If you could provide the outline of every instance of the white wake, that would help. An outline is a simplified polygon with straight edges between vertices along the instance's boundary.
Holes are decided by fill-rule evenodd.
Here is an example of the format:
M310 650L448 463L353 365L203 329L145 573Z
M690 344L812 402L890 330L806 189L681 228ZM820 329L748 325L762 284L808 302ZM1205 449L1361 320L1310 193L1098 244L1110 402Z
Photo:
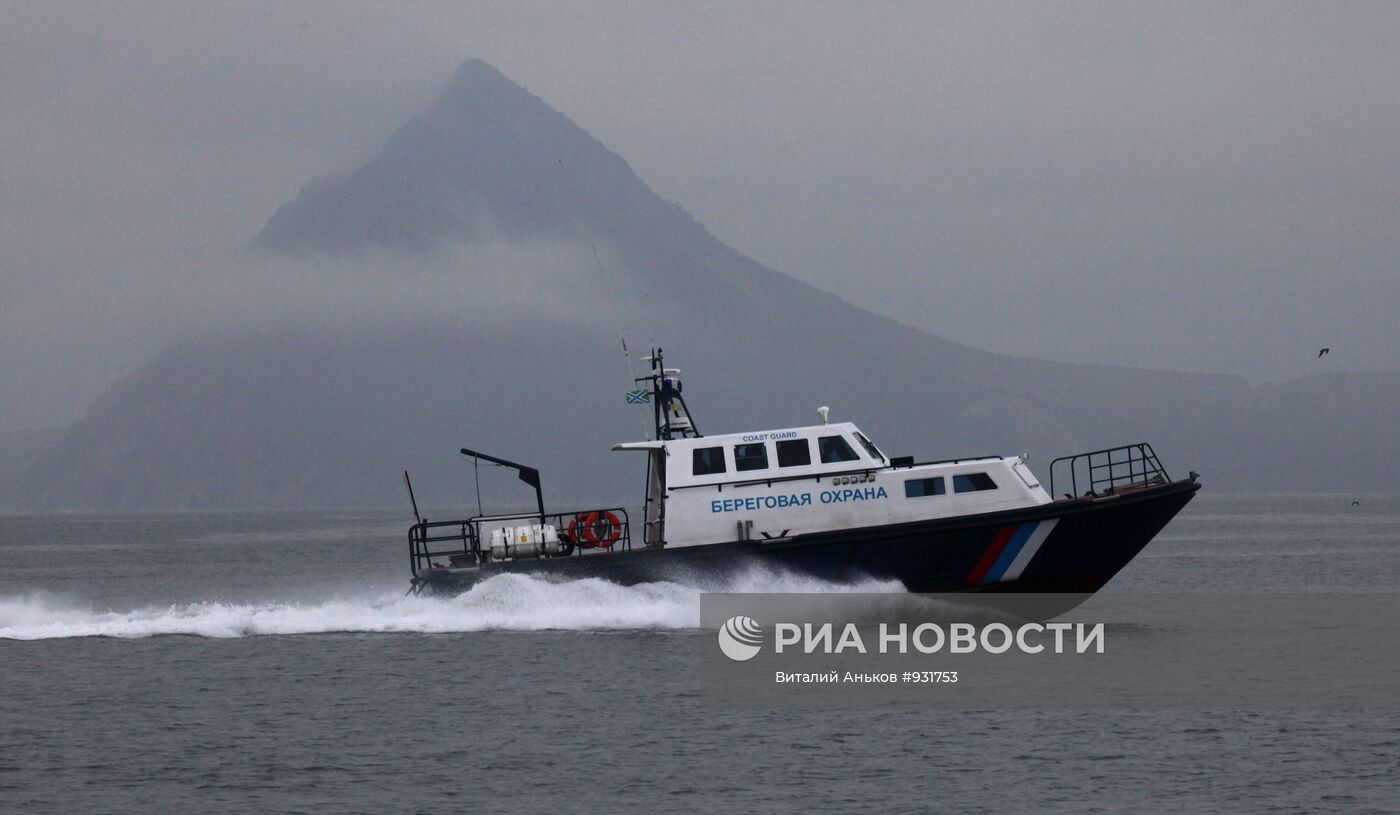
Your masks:
M791 575L757 571L719 585L698 586L662 581L626 587L598 579L556 582L520 575L503 575L490 578L463 594L452 598L416 597L394 593L302 603L288 600L251 603L203 602L122 610L100 610L42 595L0 597L0 639L29 640L80 637L140 638L162 635L186 635L219 638L271 635L358 632L398 632L441 633L492 631L685 629L699 627L701 590L752 593L903 592L898 581L861 581L839 584Z

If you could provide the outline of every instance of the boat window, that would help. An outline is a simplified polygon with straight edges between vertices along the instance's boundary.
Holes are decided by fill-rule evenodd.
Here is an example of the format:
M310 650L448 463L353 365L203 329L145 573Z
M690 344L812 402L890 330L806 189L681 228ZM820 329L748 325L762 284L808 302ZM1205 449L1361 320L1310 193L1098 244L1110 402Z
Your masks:
M943 477L933 477L935 478L911 479L905 481L905 493L907 498L923 497L941 495L945 494L945 485Z
M997 485L988 474L981 472L953 475L953 484L955 493L962 493L997 489Z
M810 447L808 439L796 439L777 442L777 459L780 467L806 466L811 464Z
M881 452L875 447L871 441L860 432L856 431L854 435L872 458L883 461L885 458Z
M708 448L698 448L693 451L693 475L707 475L727 472L722 447L710 447Z
M819 438L819 449L821 462L826 464L857 460L858 456L842 436L826 436Z
M768 460L766 444L761 443L743 444L734 446L734 453L736 465L736 471L748 471L768 468Z

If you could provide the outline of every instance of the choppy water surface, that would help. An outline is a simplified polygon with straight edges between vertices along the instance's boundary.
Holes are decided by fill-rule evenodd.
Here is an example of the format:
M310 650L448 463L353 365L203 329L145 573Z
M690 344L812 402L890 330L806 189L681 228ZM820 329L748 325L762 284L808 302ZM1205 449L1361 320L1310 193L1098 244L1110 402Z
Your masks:
M0 518L0 812L329 812L622 810L985 812L1026 811L1400 812L1400 718L1389 715L1219 713L1097 714L998 712L738 713L700 707L696 679L699 587L666 582L626 588L595 580L555 584L518 576L500 576L452 600L406 597L405 521L393 515L262 515ZM1394 591L1400 574L1400 499L1372 496L1229 498L1203 496L1112 584L1116 591ZM840 586L756 571L717 590L894 592L898 586L874 581Z

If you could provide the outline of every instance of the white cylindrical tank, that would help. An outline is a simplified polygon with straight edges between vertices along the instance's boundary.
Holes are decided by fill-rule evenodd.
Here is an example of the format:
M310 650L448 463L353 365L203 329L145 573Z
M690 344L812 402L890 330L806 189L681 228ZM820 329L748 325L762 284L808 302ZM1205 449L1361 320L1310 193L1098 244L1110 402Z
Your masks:
M503 527L493 530L491 536L491 555L493 559L523 559L560 554L563 549L559 541L556 527L548 524L532 524Z

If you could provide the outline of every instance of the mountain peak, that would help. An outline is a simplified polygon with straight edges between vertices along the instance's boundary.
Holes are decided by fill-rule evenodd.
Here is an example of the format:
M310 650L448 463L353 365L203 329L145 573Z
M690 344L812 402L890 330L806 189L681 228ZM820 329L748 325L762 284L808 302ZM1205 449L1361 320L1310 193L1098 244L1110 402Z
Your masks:
M473 58L462 63L453 73L447 85L439 95L430 111L455 104L481 102L484 97L495 97L499 99L513 99L515 104L523 106L542 106L548 109L548 105L484 60Z
M313 179L291 202L279 208L257 237L256 246L284 254L342 253L372 247L423 250L449 240L525 240L543 236L588 234L618 237L664 225L671 228L699 229L679 208L655 195L622 160L573 122L481 59L464 61L433 105L394 132L379 155L347 176Z
M455 81L459 83L469 83L490 82L509 85L513 87L518 87L501 72L493 66L479 58L472 58L463 62L457 69L455 73Z

